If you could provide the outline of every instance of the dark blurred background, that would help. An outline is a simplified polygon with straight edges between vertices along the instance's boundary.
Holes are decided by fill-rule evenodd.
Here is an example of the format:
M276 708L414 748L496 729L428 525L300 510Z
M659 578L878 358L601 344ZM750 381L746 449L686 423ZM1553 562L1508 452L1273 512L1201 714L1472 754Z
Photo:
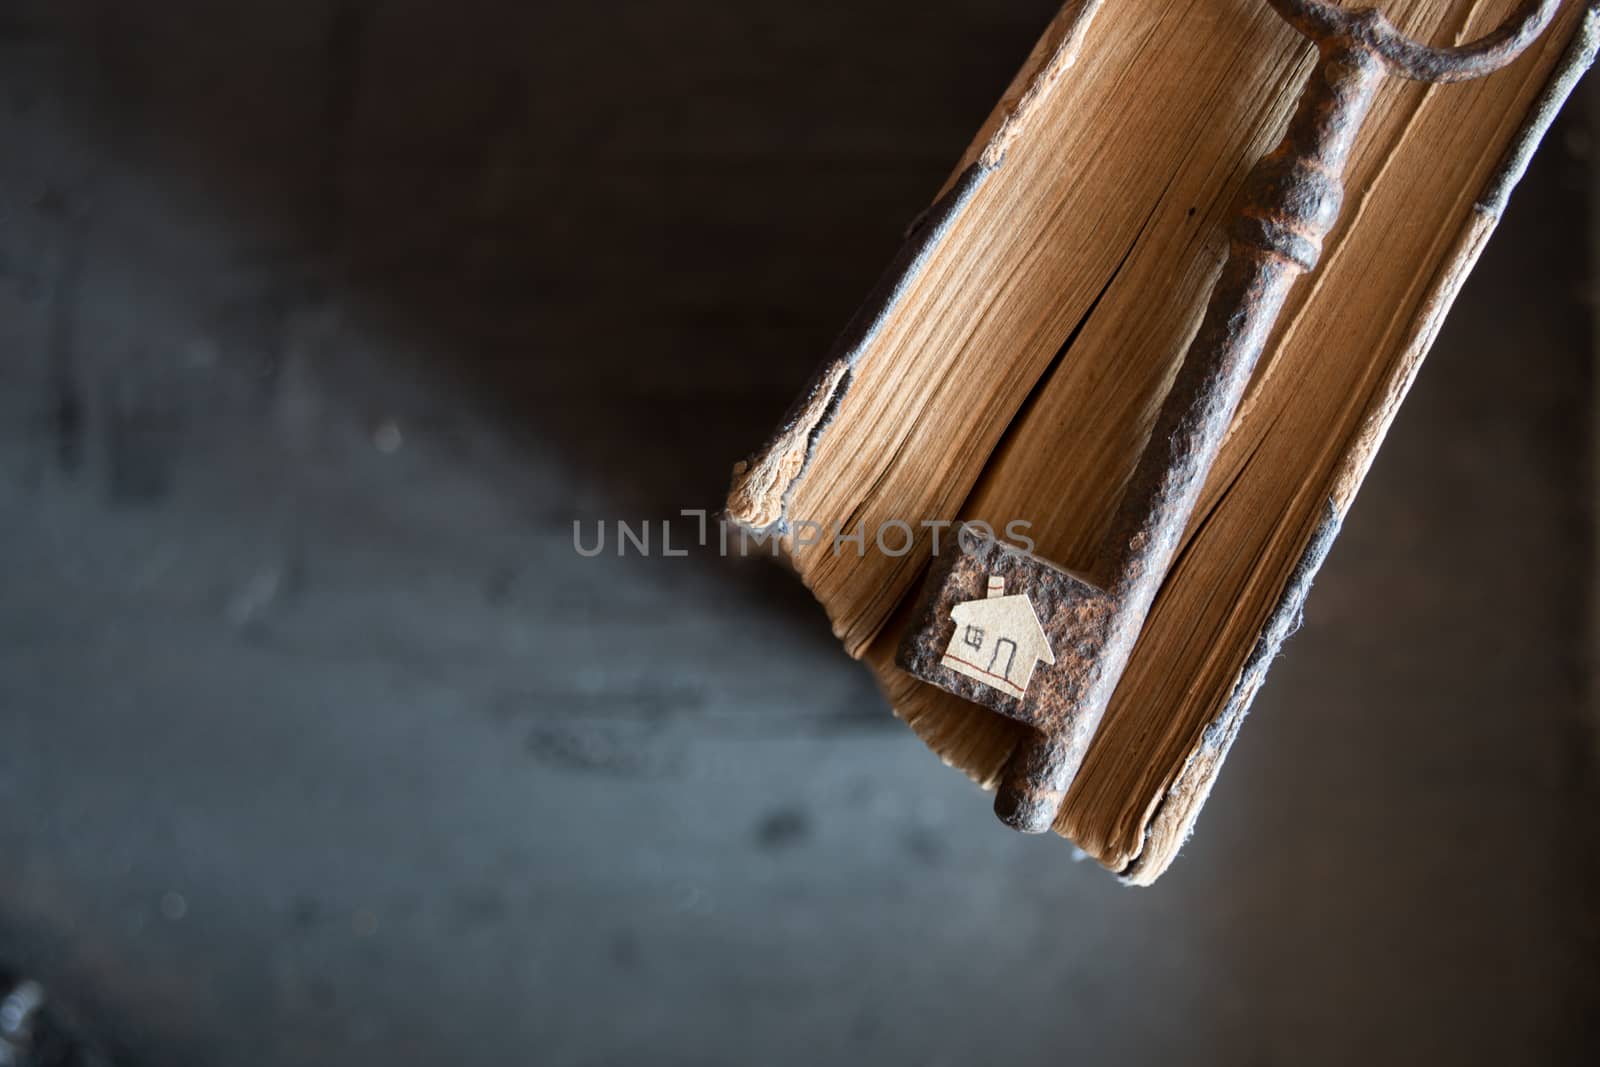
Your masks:
M1595 747L1588 702L1593 288L1586 245L1592 140L1578 100L1553 132L1431 358L1182 859L1153 890L1126 890L1062 842L1004 832L981 795L896 722L803 591L771 564L715 558L578 558L572 520L660 518L719 503L730 463L762 439L927 203L1055 8L1054 0L783 4L369 0L10 0L0 7L0 481L4 582L0 649L0 1062L132 1064L552 1064L1580 1062L1598 1045Z

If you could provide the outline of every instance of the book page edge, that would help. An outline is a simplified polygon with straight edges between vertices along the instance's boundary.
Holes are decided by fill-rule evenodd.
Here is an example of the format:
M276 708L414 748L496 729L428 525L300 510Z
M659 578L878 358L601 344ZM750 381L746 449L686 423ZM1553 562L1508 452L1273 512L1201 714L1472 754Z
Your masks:
M987 175L1002 165L1007 148L1020 135L1046 95L1075 63L1088 29L1103 0L1070 0L1054 17L929 209L913 222L898 253L766 443L734 466L724 515L736 525L757 533L787 533L788 504L805 473L817 444L849 391L852 369Z
M1555 117L1583 73L1593 64L1600 41L1600 0L1592 0L1569 45L1473 207L1457 239L1454 253L1440 269L1388 387L1335 475L1323 518L1312 532L1277 605L1269 615L1228 699L1205 729L1185 765L1146 821L1143 848L1117 875L1126 884L1150 885L1166 870L1188 838L1248 710L1284 640L1298 629L1308 591L1390 426L1456 296L1495 229L1512 192Z

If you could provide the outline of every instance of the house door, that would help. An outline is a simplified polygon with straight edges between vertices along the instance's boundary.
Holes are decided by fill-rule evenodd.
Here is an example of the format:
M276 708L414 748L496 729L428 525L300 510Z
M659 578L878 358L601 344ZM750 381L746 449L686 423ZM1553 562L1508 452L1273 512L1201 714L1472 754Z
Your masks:
M995 645L988 668L989 673L994 674L1009 680L1012 666L1017 648L1016 642L1008 638L999 638Z

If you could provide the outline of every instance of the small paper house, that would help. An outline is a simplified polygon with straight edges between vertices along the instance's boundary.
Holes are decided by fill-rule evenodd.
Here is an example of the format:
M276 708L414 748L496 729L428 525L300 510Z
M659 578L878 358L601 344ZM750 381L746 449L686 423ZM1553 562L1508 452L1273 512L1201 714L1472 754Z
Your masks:
M957 604L951 611L955 632L941 660L947 668L1017 698L1024 696L1037 660L1054 665L1055 657L1031 602L1025 594L1004 595L1004 578L992 574L988 579L986 598Z

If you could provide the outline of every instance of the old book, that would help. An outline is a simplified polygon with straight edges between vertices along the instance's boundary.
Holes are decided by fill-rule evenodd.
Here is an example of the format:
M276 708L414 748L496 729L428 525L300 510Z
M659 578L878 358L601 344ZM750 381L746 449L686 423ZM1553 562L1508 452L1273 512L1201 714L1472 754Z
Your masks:
M1250 166L1280 138L1315 51L1261 0L1073 0L1059 13L889 270L769 442L735 467L726 513L742 528L778 538L787 562L822 604L847 651L869 664L894 709L942 759L992 789L1024 726L911 677L894 664L936 538L953 522L979 520L1048 559L1087 570L1221 266L1234 199ZM1481 80L1439 87L1389 78L1373 105L1347 171L1345 208L1315 271L1292 290L1112 700L1053 827L1129 883L1149 884L1169 865L1192 828L1245 714L1455 294L1484 246L1529 155L1594 51L1594 11L1573 2L1513 65ZM1398 0L1386 14L1413 38L1442 43L1478 36L1513 11L1517 0Z

